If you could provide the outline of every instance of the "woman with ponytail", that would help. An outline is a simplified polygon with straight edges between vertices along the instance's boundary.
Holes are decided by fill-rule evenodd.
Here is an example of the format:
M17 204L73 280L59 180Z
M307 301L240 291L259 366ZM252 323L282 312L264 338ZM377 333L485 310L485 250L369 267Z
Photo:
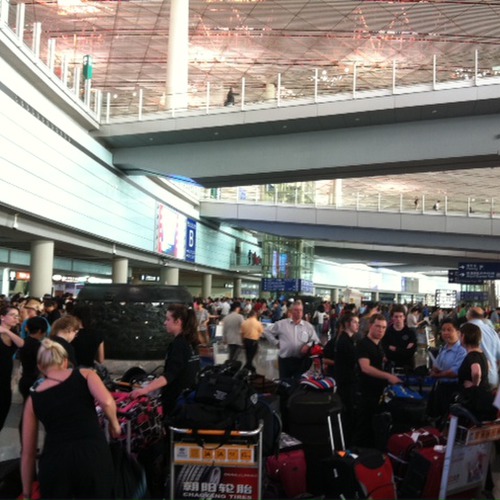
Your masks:
M193 309L182 304L171 304L167 309L165 324L166 331L174 337L168 347L163 374L144 387L131 392L130 398L134 399L160 389L162 390L162 402L164 415L168 415L175 407L178 396L186 389L193 385L197 374L200 368L200 362L197 347L199 343L197 322L195 313Z
M113 398L96 373L87 369L69 369L68 354L60 344L49 339L43 339L39 349L37 359L38 367L42 376L32 387L24 408L23 419L21 467L24 499L30 498L35 472L36 453L39 422L43 424L46 434L42 453L39 460L38 479L40 483L41 497L45 499L108 499L112 497L113 475L113 465L109 447L103 432L99 425L95 405L95 400L100 405L109 421L111 435L116 438L120 435L121 430L116 413L116 406Z

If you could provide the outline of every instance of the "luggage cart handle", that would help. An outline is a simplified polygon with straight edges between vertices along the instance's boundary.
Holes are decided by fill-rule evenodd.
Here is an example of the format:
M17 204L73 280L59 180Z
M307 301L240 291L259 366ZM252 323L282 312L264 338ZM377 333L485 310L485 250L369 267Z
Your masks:
M190 429L180 428L169 426L170 430L176 433L182 434L193 435L219 436L223 436L227 435L227 430L203 429ZM256 436L262 431L263 427L263 423L261 421L258 428L254 430L249 431L245 431L233 430L229 432L229 436L234 437L241 437Z
M467 419L471 422L476 426L482 426L482 422L471 412L465 407L460 404L456 403L451 405L449 410L451 415L458 417L463 417Z

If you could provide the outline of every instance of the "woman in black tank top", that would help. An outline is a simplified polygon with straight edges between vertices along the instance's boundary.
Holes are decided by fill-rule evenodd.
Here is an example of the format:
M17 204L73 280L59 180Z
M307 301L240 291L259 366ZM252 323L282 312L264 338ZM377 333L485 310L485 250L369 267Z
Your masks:
M42 499L111 499L113 482L113 465L110 452L104 434L99 425L95 408L95 399L103 409L110 423L110 432L113 437L119 437L121 430L116 414L116 406L113 398L95 372L86 369L74 370L68 368L68 354L61 345L48 339L44 339L38 353L38 366L43 376L32 388L26 403L23 418L22 478L23 484L23 498L29 498L34 478L37 438L39 422L43 423L46 433L44 447L39 460L38 475Z

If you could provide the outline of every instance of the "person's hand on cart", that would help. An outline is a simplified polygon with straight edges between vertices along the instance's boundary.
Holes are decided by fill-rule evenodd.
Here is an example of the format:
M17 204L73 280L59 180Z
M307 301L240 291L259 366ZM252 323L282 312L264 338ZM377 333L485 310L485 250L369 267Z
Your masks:
M118 421L117 419L116 422L110 422L109 430L112 437L112 438L116 439L119 438L122 432L121 426Z
M136 399L140 397L144 396L149 392L143 389L145 388L139 388L132 391L131 391L129 395L130 399Z

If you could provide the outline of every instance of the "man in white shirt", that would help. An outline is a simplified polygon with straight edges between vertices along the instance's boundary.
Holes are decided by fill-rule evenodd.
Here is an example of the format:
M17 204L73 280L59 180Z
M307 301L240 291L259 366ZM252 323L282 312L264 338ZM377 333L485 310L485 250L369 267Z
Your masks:
M295 301L292 306L290 319L289 317L268 325L264 333L265 337L274 345L279 345L279 373L281 379L292 378L297 378L309 368L310 362L307 355L311 346L315 343L319 343L319 339L313 326L308 322L302 319L304 311L303 305L301 301Z

